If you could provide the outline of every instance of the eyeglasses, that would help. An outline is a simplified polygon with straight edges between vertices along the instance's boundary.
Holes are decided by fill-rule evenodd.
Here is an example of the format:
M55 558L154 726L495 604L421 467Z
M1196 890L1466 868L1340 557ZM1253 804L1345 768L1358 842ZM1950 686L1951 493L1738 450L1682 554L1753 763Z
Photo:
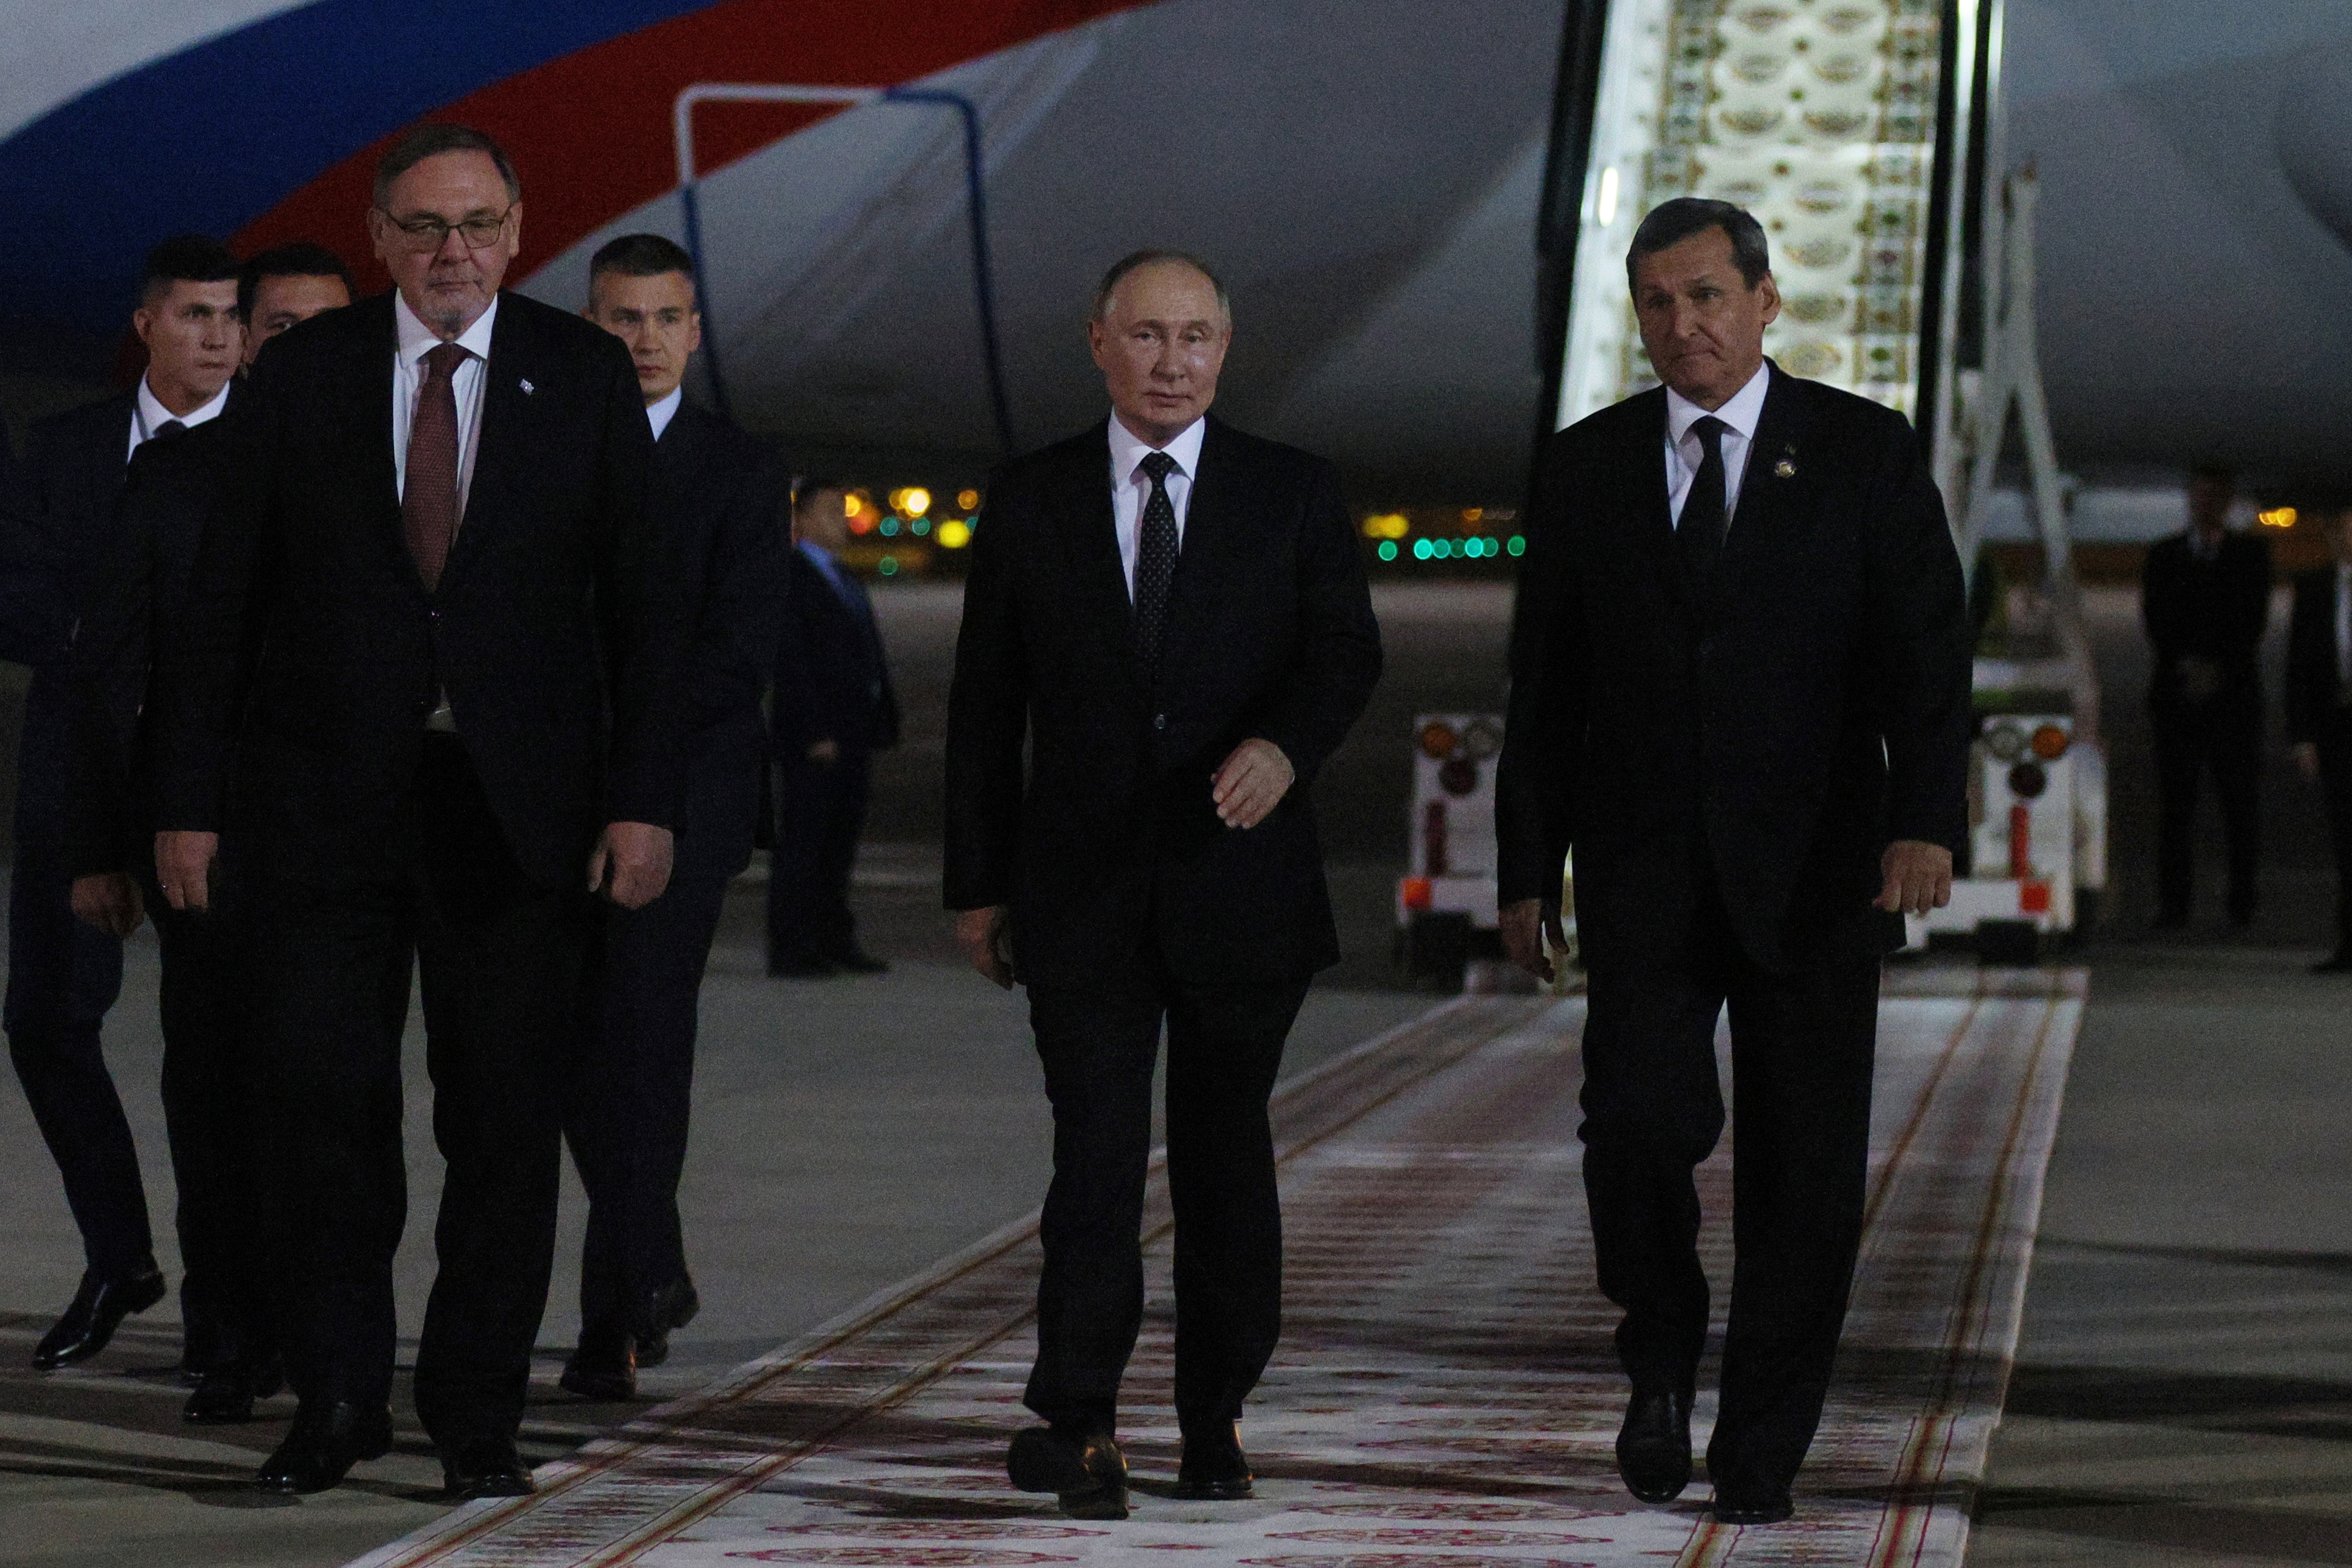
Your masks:
M381 208L377 209L400 236L404 248L425 255L441 250L453 231L458 234L470 250L488 248L499 240L514 208L510 208L494 216L483 215L472 216L453 224L430 214L404 220Z

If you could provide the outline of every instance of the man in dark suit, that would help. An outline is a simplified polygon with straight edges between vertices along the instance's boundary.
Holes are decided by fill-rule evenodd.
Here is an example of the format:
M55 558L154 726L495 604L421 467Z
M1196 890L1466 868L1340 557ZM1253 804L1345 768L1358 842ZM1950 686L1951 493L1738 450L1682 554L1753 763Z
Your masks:
M416 1355L415 1404L456 1499L530 1492L514 1441L551 1266L561 1147L560 1075L578 1054L577 1016L597 918L591 889L630 909L656 898L667 881L680 788L675 685L684 642L668 562L646 518L651 436L626 348L578 317L498 289L520 241L520 184L495 143L463 126L426 125L399 139L379 164L369 229L396 291L293 328L257 361L226 467L236 476L205 528L180 636L163 665L157 877L173 909L226 907L239 926L283 1299L278 1318L299 1414L257 1482L278 1492L320 1490L387 1448L395 1337L391 1265L404 1221L399 1053L412 967L419 972L445 1182L436 1235L439 1266Z
M75 754L66 839L75 914L119 939L154 911L161 954L162 1094L177 1189L176 1227L183 1261L184 1367L198 1380L184 1412L194 1423L241 1422L282 1381L268 1309L252 1155L256 1144L236 1000L236 947L223 918L171 910L152 883L154 652L175 637L198 539L226 476L221 466L228 417L140 445L88 591L70 656ZM278 329L349 300L341 285L281 291L273 266L341 267L331 254L310 246L281 247L245 266L237 285L240 317L250 317L257 297ZM242 389L232 381L226 413L238 410Z
M241 269L238 283L239 313L246 329L246 362L248 366L268 341L310 317L351 304L355 290L348 266L334 252L314 242L296 241L275 246L252 257Z
M2228 469L2210 465L2194 470L2188 483L2189 528L2150 547L2142 571L2143 622L2153 653L2149 704L2159 791L2158 929L2185 928L2192 897L2195 813L2201 777L2210 768L2222 812L2228 845L2227 909L2233 927L2250 926L2257 904L2259 779L2263 703L2258 653L2268 615L2272 569L2267 541L2228 527L2235 478Z
M898 743L899 713L877 621L864 587L836 559L847 538L847 492L835 480L803 478L793 502L793 540L782 634L777 644L770 727L777 782L767 915L769 974L778 977L819 978L842 971L878 974L888 967L859 947L848 899L849 882L866 813L872 753Z
M116 506L135 452L211 423L224 409L243 342L236 308L236 260L218 241L194 235L163 242L149 256L134 325L150 360L136 388L37 425L11 509L13 580L0 653L35 666L19 757L5 1020L12 1061L62 1178L85 1247L86 1270L72 1302L36 1349L33 1364L46 1371L87 1359L104 1348L125 1314L143 1311L163 1296L166 1285L153 1260L147 1206L131 1134L100 1049L100 1023L121 990L121 936L75 919L67 831L74 770L68 652L75 622L90 601L95 570L114 528ZM202 1284L184 1301L193 1343L190 1371L205 1370Z
M2329 564L2296 574L2287 653L2284 701L2286 735L2302 775L2320 784L2326 807L2338 883L2336 946L2331 955L2313 967L2319 974L2352 973L2352 508L2336 507L2323 514L2323 527L2333 558Z
M1601 1291L1625 1312L1615 1342L1633 1390L1616 1452L1628 1487L1649 1502L1677 1496L1692 1472L1688 1416L1709 1314L1693 1170L1715 1147L1725 1119L1713 1043L1727 1002L1735 1061L1737 1270L1709 1469L1717 1519L1738 1525L1788 1517L1791 1485L1818 1423L1846 1302L1863 1212L1880 956L1901 941L1899 915L1944 904L1965 821L1970 645L1957 556L1913 431L1897 413L1770 366L1761 339L1779 308L1761 227L1735 205L1684 197L1647 215L1627 263L1643 342L1664 386L1623 401L1551 437L1536 475L1512 651L1513 685L1496 789L1504 938L1514 959L1549 978L1566 858L1573 847L1580 939L1589 976L1582 1161Z
M1000 985L1024 982L1055 1123L1055 1172L1044 1209L1037 1354L1024 1399L1047 1424L1017 1436L1007 1466L1019 1488L1055 1493L1076 1518L1126 1517L1126 1466L1115 1438L1118 1393L1142 1318L1139 1218L1151 1132L1151 1086L1163 1020L1169 1039L1167 1141L1177 1229L1175 1401L1183 1439L1179 1496L1234 1500L1252 1494L1235 1424L1278 1339L1282 1243L1266 1102L1310 976L1339 956L1308 789L1370 697L1381 656L1358 543L1329 464L1205 417L1233 332L1225 290L1195 258L1147 250L1114 265L1097 292L1088 334L1115 412L1108 423L1010 464L992 482L974 545L949 708L945 897L975 967Z
M670 1331L689 1322L699 1304L685 1260L676 1195L686 1155L698 992L729 882L751 856L766 751L760 704L777 636L785 540L787 478L777 457L726 419L684 402L681 382L701 334L690 257L671 240L643 233L612 240L592 258L588 318L628 344L655 444L650 517L690 591L694 634L681 697L687 786L668 890L644 909L609 911L590 990L587 1059L572 1077L565 1130L590 1202L580 1284L581 1337L562 1377L563 1387L594 1399L632 1397L636 1368L666 1358Z

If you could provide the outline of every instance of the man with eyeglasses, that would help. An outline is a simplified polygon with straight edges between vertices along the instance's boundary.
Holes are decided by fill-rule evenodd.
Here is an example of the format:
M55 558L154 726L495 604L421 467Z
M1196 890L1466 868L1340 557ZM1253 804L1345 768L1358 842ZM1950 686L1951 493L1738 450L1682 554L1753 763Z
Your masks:
M627 349L589 322L499 288L521 241L520 181L495 141L460 125L426 125L400 138L379 163L368 226L396 290L290 330L256 361L226 493L205 529L184 624L162 667L157 878L174 909L229 908L247 944L247 988L288 1371L301 1408L256 1483L276 1492L321 1491L388 1448L395 1335L391 1268L404 1220L400 1050L412 966L420 973L436 1140L446 1167L436 1235L439 1264L415 1360L415 1406L458 1500L532 1490L514 1442L551 1266L560 1160L559 1091L598 914L592 894L635 909L665 889L680 788L672 688L685 630L644 506L652 440Z

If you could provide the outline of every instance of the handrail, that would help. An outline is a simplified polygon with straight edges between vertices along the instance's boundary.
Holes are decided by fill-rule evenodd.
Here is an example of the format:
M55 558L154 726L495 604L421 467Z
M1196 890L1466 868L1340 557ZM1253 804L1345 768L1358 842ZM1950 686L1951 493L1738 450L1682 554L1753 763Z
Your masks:
M673 112L678 184L688 254L693 266L698 301L706 328L703 351L719 411L732 415L713 323L699 214L693 121L694 109L705 102L757 102L856 106L882 102L929 103L956 109L961 120L966 168L966 195L972 249L976 303L990 399L1000 444L1008 457L1016 450L1005 385L995 308L985 200L982 130L978 108L968 96L950 89L920 87L866 88L794 84L706 82L689 85L677 95Z

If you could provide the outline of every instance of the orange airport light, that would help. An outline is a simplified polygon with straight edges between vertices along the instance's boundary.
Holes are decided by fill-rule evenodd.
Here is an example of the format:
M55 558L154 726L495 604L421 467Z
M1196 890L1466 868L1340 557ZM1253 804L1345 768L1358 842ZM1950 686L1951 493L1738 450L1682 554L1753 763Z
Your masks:
M2257 520L2263 527L2282 529L2291 528L2295 526L2299 515L2295 507L2283 507L2261 511L2257 515Z

